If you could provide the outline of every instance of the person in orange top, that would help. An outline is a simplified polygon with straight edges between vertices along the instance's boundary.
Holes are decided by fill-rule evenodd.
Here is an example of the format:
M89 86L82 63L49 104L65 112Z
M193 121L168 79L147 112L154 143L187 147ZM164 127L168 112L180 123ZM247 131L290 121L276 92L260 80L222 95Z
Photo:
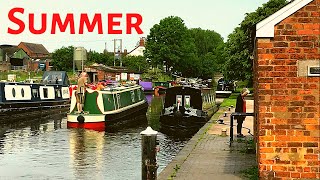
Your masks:
M246 96L251 92L246 88L243 88L241 92L237 98L236 105L236 107L235 112L244 113L246 112L246 102L244 98ZM236 117L237 119L237 137L243 137L245 136L241 133L243 121L245 120L245 116L240 116Z

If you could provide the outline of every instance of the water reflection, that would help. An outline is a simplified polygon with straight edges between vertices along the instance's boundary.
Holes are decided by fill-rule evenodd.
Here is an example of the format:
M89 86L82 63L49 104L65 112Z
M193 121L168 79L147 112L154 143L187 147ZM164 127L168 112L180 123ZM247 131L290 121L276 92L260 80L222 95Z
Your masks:
M70 158L71 162L70 163L73 170L73 173L76 179L101 179L103 176L102 172L103 172L102 166L104 162L103 159L105 139L104 134L106 133L97 131L81 129L71 129L71 131L69 134L70 154Z
M152 94L147 94L146 97L150 99L151 99L149 105L147 112L147 117L149 125L155 130L159 131L160 127L159 121L160 117L160 114L162 110L163 104L163 96L155 96Z

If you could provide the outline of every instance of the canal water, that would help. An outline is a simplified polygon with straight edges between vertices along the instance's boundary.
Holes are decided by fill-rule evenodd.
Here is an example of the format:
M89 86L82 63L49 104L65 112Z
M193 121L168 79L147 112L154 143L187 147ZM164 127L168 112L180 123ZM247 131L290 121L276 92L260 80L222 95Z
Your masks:
M153 95L147 95L149 106L148 111L146 116L137 117L141 123L137 123L134 127L127 127L112 131L101 132L83 129L68 129L65 114L58 114L41 117L18 123L13 123L4 125L0 125L0 179L86 179L129 180L137 180L141 179L141 139L140 132L144 130L148 125L157 130L159 129L159 114L162 108L162 97L153 97ZM160 173L165 167L183 147L191 137L173 137L159 132L157 137L159 141L160 151L157 155L157 161L159 166L158 173Z

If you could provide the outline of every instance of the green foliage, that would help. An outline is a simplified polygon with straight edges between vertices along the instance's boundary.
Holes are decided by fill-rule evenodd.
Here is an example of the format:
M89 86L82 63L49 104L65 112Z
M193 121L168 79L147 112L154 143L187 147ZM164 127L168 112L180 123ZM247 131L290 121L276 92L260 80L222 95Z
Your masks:
M155 24L150 30L150 33L147 37L145 56L151 60L151 64L155 66L165 64L168 70L171 66L173 72L181 72L185 76L190 76L194 74L189 74L190 70L193 66L195 58L195 46L188 30L183 21L180 17L175 16L171 16L161 20L159 24Z
M198 77L207 78L212 78L215 72L219 72L224 62L224 59L222 55L224 50L224 44L223 39L220 34L219 34L212 30L204 30L199 28L195 28L189 30L194 41L196 48L197 58L199 59L196 65L196 69L198 72Z
M258 166L253 166L249 168L242 171L241 172L241 173L244 177L245 179L252 180L259 180L259 171Z
M147 37L145 56L150 59L153 66L161 66L165 64L168 71L170 67L172 72L178 72L185 77L191 77L212 78L213 74L219 70L224 61L223 57L224 43L221 35L211 30L203 30L199 28L189 29L186 27L181 17L171 16L161 20L159 24L156 24L151 28L150 33Z
M86 64L88 65L89 64L95 63L102 64L107 66L111 66L113 65L114 57L112 53L100 53L95 51L91 51L91 49L87 54L87 60Z
M145 72L149 67L149 65L146 60L145 57L141 56L127 56L122 59L123 63L123 65L129 69L139 72Z
M255 26L257 23L271 15L277 11L288 3L286 0L271 0L264 4L255 11L256 12L247 13L245 19L241 22L239 27L236 27L232 33L228 37L228 42L227 40L225 51L223 55L226 59L226 63L224 64L223 71L224 75L227 79L242 80L248 79L251 83L253 78L252 69L252 58L251 58L253 51L254 47L253 46Z
M169 76L163 73L163 71L157 68L153 68L153 69L148 70L146 73L142 74L142 79L150 79L154 81L168 81L172 80L172 77Z
M31 72L23 71L10 71L6 72L1 72L0 75L0 80L6 80L8 79L8 75L11 74L15 74L16 76L16 80L17 82L21 82L26 80L30 78L31 79L42 79L43 73L43 71L29 71ZM30 72L30 77L29 75Z
M224 100L220 106L221 107L230 107L232 104L235 108L236 103L236 99L224 99Z
M53 52L52 56L53 62L52 60L53 68L56 70L68 71L72 71L73 67L73 61L74 49L73 45L68 47L62 47L58 49ZM109 52L101 53L90 50L87 54L87 58L86 65L87 65L95 63L102 64L109 66L113 65L113 53L107 53Z
M238 97L239 93L238 93L233 93L228 97L230 98L225 98L221 105L219 106L222 107L230 107L232 104L235 108L236 104L237 95Z
M68 71L72 70L73 66L73 57L74 47L72 46L68 46L70 47L63 47L54 51L52 54L52 61L53 69L58 70L64 71Z

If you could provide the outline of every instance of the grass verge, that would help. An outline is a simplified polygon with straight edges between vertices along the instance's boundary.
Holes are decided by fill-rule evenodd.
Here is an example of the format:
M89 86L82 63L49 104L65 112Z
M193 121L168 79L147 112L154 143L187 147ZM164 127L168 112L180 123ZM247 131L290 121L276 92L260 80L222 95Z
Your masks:
M251 180L259 180L258 166L257 168L257 166L253 166L249 168L242 171L241 172L242 176L246 179Z
M236 102L237 96L240 94L238 93L232 93L228 98L224 99L224 100L220 106L221 107L228 107L233 106L235 107L236 106Z

